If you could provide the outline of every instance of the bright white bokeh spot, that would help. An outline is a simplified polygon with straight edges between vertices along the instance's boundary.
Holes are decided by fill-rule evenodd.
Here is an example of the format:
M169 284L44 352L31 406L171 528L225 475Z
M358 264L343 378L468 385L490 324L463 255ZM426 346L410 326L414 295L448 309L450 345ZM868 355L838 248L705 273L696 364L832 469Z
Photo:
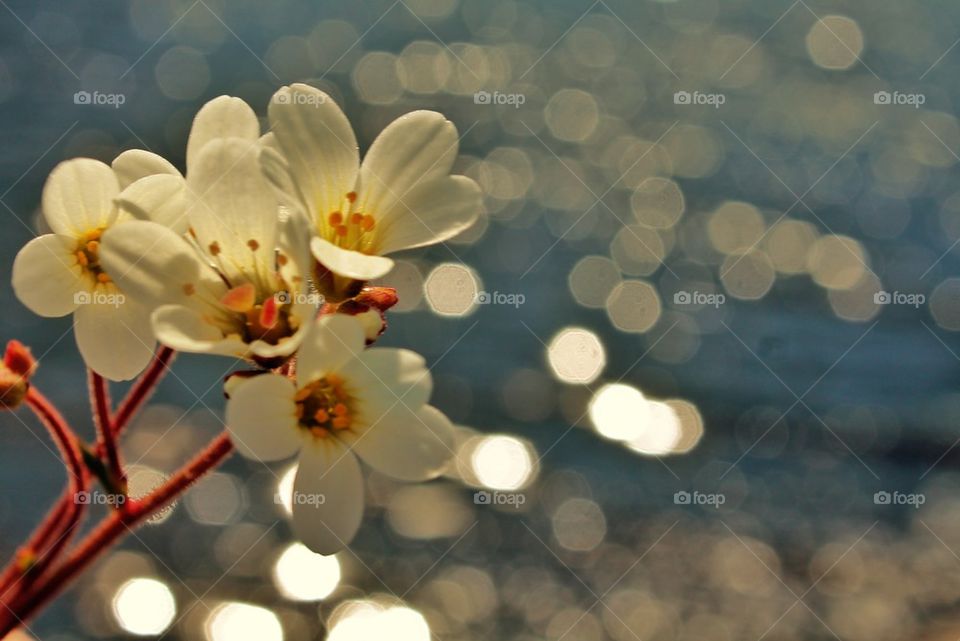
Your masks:
M587 384L593 382L601 373L606 363L606 353L597 335L583 328L572 327L561 330L551 341L547 350L548 360L551 368L558 379L567 383Z
M238 602L228 602L216 607L207 619L205 628L207 638L211 641L247 641L253 639L260 641L283 641L284 635L280 622L275 613L264 607Z
M606 384L596 392L589 405L589 416L597 432L609 439L624 441L635 441L643 436L650 422L650 404L641 392L633 386L620 383Z
M442 316L464 316L475 310L478 303L478 295L481 290L481 284L479 278L473 270L463 264L455 263L445 263L437 266L430 272L424 283L424 295L432 311Z
M281 554L274 567L273 577L278 590L287 598L299 601L317 601L328 597L338 586L341 576L341 567L336 555L327 556L316 553L299 543L293 543Z
M372 602L356 602L348 604L345 612L332 627L327 641L370 641L376 639L390 639L394 641L430 641L431 635L429 627L425 619L419 612L404 606L385 607L380 604Z
M532 475L534 464L530 450L521 440L511 437L498 435L483 438L473 451L471 458L471 465L478 481L487 488L499 490L514 490L523 487Z
M672 453L682 438L682 425L675 409L666 403L657 401L648 401L647 405L649 420L647 427L642 432L640 436L627 442L627 447L639 453L656 456Z
M176 605L172 592L166 584L155 579L145 578L132 578L121 585L113 599L113 612L117 622L125 631L138 636L153 636L162 634L170 625L176 614Z

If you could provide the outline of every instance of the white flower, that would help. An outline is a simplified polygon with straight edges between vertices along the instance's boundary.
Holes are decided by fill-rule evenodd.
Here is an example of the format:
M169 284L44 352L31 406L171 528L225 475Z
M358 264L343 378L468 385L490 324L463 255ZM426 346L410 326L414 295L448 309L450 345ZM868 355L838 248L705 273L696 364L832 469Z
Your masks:
M119 197L120 206L137 218L156 221L181 232L186 232L188 224L186 215L188 183L176 168L164 158L149 151L134 149L122 153L111 163L119 179L122 192ZM226 96L220 96L208 102L199 110L193 121L186 147L186 168L189 176L190 167L195 165L204 146L213 141L225 138L239 138L255 142L260 136L260 125L255 113L242 99Z
M133 221L104 234L100 259L124 289L151 306L153 331L161 342L177 350L252 358L272 367L294 352L316 312L318 302L310 296L304 266L309 263L308 232L299 217L287 216L281 221L276 198L261 172L258 157L261 147L257 139L215 138L188 160L190 166L183 190L189 232L186 237L154 222Z
M427 404L433 382L421 356L407 350L380 348L365 349L362 325L351 316L333 315L319 318L298 351L296 381L277 374L265 374L230 384L226 418L233 442L242 455L264 461L282 460L299 452L299 466L294 484L293 525L296 535L312 550L327 555L349 543L358 528L363 513L363 480L357 457L381 473L406 481L426 480L439 475L452 455L452 427L445 415Z
M60 163L51 173L43 189L42 200L43 215L53 232L33 239L18 254L13 264L12 284L17 297L34 313L47 317L59 317L74 313L74 331L79 350L88 366L111 380L127 380L137 375L151 359L155 343L149 320L149 310L115 283L117 273L104 268L100 253L102 236L107 230L128 224L115 203L119 190L118 178L109 166L93 159L79 158Z
M391 269L393 262L384 255L397 251L441 242L470 227L483 208L480 187L468 177L449 175L459 149L456 127L437 112L414 111L395 120L375 139L361 166L356 138L347 118L331 98L319 90L301 83L281 88L271 99L268 112L272 131L263 160L267 175L283 196L286 205L303 210L315 227L311 250L321 265L346 281L379 278ZM339 282L333 289L342 290L345 283Z

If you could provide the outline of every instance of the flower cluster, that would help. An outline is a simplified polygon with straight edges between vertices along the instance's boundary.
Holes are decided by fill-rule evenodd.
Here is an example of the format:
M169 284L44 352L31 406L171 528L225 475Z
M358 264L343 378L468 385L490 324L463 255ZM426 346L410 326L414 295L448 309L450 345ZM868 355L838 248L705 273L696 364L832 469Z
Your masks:
M223 96L210 101L196 114L188 139L184 174L159 155L142 150L125 151L109 165L84 157L63 162L53 170L43 190L42 213L51 233L37 237L20 250L13 267L13 287L19 299L36 314L53 318L73 314L76 343L90 370L110 380L130 380L153 360L157 341L171 350L228 356L245 360L251 367L228 378L226 415L230 439L240 454L267 462L300 455L294 492L324 498L294 503L293 523L296 534L315 551L328 554L346 544L358 528L363 511L363 484L358 460L401 480L424 480L439 474L451 455L451 425L442 413L427 404L433 386L423 358L407 350L369 347L385 328L384 312L397 301L393 289L368 284L387 275L394 264L387 254L443 241L471 226L482 209L479 185L465 176L450 175L459 148L456 127L437 112L417 111L398 118L377 137L361 163L356 137L345 115L328 95L304 84L281 88L269 102L267 134L253 109L241 99Z

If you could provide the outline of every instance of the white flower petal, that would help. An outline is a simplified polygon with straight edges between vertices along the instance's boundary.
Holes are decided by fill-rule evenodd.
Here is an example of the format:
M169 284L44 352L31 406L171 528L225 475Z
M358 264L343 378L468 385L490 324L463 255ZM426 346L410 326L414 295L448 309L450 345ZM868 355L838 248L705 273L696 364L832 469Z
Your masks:
M42 197L42 207L46 221L55 233L76 237L91 231L109 226L117 217L117 210L114 201L119 192L119 184L113 170L102 162L87 158L76 158L59 163L53 170L44 185Z
M138 220L151 220L170 228L182 234L186 232L189 226L186 214L187 207L186 190L186 181L178 174L155 174L138 180L132 183L121 192L117 200L118 205Z
M364 281L382 277L388 273L393 267L393 260L382 256L369 255L354 251L341 248L320 237L316 236L311 239L310 247L314 257L325 267L336 274L350 278Z
M304 339L299 351L297 361L297 375L298 383L301 387L318 379L329 373L337 372L364 350L365 343L364 332L360 323L350 316L339 314L322 316L314 324Z
M202 309L215 309L215 304L226 291L226 286L212 268L202 262L196 248L177 233L162 225L147 221L131 221L111 228L102 236L99 254L101 264L123 292L151 308L166 304L180 304Z
M441 412L432 406L424 406L415 412L399 406L386 418L359 435L353 436L351 447L363 461L381 473L405 481L421 481L434 478L441 474L453 455L454 431L449 419Z
M195 309L179 305L165 305L156 309L152 315L152 327L157 339L162 343L176 350L185 352L231 356L238 358L246 358L250 348L237 336L226 338L220 327L210 322L209 316Z
M361 166L358 191L360 195L359 210L370 213L379 220L383 213L392 208L398 199L405 199L407 195L418 183L448 174L458 153L458 139L456 127L439 113L428 111L416 111L401 116L386 127L374 141Z
M363 477L356 457L336 438L317 438L307 437L301 451L299 465L294 484L293 519L293 529L296 536L309 548L315 552L328 555L340 550L351 541L361 523L364 505Z
M427 403L432 390L432 377L422 356L409 350L390 348L374 348L366 350L338 371L344 379L349 393L357 397L359 404L359 421L364 425L372 425L401 404L415 412Z
M395 202L392 208L384 212L377 224L377 251L384 254L444 241L469 228L476 220L483 208L482 192L478 184L470 178L463 176L443 176L418 185L403 199Z
M194 119L187 143L186 156L188 175L192 170L203 147L208 143L214 140L231 137L254 141L260 137L260 126L255 112L241 99L228 96L220 96L208 102L199 110Z
M312 216L326 217L330 213L339 210L346 194L355 189L359 166L359 154L355 136L347 118L331 97L319 90L304 84L294 84L278 90L271 99L268 111L271 128L287 162L292 179L304 201L305 210ZM286 186L279 183L278 188L282 190Z
M12 283L14 291L19 300L33 312L41 316L56 317L67 315L76 309L75 293L84 292L93 284L84 275L74 253L77 248L77 241L71 237L54 234L47 234L34 239L22 248L15 258L12 270Z
M200 246L205 251L218 254L218 263L232 283L253 282L267 289L266 276L274 269L278 212L278 202L260 170L258 158L259 150L257 143L233 138L224 138L207 143L192 164L188 173L188 219Z
M295 413L296 405L294 400L295 388L294 383L286 377L274 374L265 374L244 380L233 389L226 408L226 421L231 440L243 456L263 461L275 461L290 457L300 449L302 438Z
M148 151L137 149L132 149L121 153L111 164L119 182L120 189L124 189L139 179L157 174L180 175L176 167L159 155Z
M78 348L88 367L109 379L119 381L132 379L143 370L152 359L155 349L155 340L151 328L148 310L131 299L117 299L117 304L96 303L80 305L75 312L75 332ZM110 293L116 295L116 287L110 287Z

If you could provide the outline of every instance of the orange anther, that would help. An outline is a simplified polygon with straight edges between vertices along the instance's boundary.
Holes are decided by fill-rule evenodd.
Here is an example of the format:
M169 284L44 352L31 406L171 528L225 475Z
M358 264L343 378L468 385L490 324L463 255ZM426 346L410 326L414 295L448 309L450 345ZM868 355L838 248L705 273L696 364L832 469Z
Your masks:
M375 220L372 215L366 214L368 215L364 215L361 224L361 226L364 231L368 231L372 230L375 226Z
M347 416L349 410L345 404L341 403L337 403L332 409L332 413L339 417Z
M343 216L341 212L335 211L329 215L328 222L329 220L330 225L335 227L340 225L343 220Z
M107 274L103 272L102 272L98 274L97 273L97 278L98 282L103 283L107 283L112 282L112 281L111 277Z
M362 221L364 217L362 213L354 213L352 214L351 215L351 220L350 218L352 224L359 225Z
M99 247L99 241L95 240L91 240L86 243L86 250L93 254L97 254Z
M321 408L316 411L313 416L314 420L318 423L325 423L330 419L329 413L325 410Z
M346 198L350 203L354 203L357 199L357 194L355 191L351 191L346 194Z
M89 260L86 255L83 251L79 251L75 254L79 263L82 267L87 267L89 264Z
M332 420L332 426L336 429L346 429L350 427L351 423L351 419L346 416L338 416Z
M342 237L347 235L348 233L348 227L345 225L340 225L336 227L336 233L337 235Z

